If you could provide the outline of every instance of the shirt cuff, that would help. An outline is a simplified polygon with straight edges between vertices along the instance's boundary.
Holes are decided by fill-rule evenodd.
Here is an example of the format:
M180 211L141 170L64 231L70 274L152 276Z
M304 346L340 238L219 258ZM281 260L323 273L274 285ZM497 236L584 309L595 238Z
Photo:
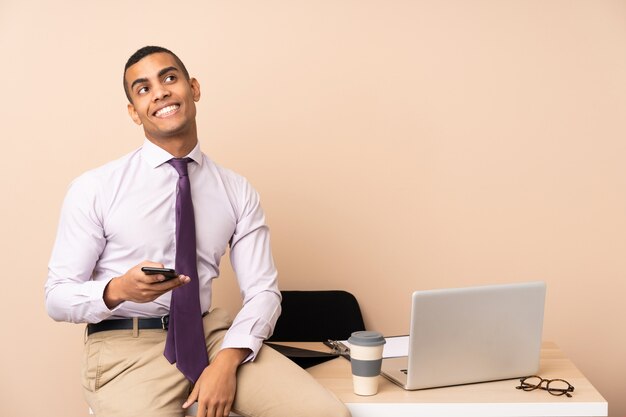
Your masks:
M263 344L263 340L250 335L240 334L232 334L227 332L222 343L221 350L228 348L246 348L251 350L251 353L241 362L244 363L251 361L254 361L257 355Z
M121 303L113 309L108 308L104 301L104 291L110 280L106 281L92 281L89 287L89 296L91 300L91 306L88 310L87 321L89 323L97 323L108 318L117 310L118 310L123 303Z

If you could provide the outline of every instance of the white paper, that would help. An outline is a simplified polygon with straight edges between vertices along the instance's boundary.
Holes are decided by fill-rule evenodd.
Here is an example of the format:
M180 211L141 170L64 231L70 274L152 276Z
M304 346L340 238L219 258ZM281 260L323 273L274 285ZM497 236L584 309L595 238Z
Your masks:
M385 338L386 342L383 352L383 358L387 358L408 356L409 348L409 335L405 336L401 336L389 337Z

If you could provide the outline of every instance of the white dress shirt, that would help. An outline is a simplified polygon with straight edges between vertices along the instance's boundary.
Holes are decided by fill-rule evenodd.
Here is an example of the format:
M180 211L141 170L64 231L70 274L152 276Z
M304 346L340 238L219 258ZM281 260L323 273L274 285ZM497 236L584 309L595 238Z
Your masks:
M147 303L124 302L110 311L103 301L104 288L112 278L120 276L142 261L161 262L165 267L174 268L176 251L175 238L175 209L178 173L167 161L174 157L146 139L141 148L117 160L82 175L72 182L62 208L57 236L51 257L45 291L48 314L55 320L79 323L94 323L107 319L163 316L169 313L171 291ZM243 306L226 335L222 347L246 347L252 350L251 360L256 356L264 339L270 336L280 312L280 294L277 284L277 273L271 253L269 232L257 193L243 177L217 165L202 153L198 144L188 156L193 160L188 166L196 224L198 268L202 312L211 308L212 280L218 277L220 261L229 244L231 248L230 257L243 297Z

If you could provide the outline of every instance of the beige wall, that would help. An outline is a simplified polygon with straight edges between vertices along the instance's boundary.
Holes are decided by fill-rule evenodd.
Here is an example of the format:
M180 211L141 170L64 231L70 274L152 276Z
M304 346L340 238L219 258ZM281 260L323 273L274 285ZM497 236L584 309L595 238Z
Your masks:
M42 290L62 199L69 181L84 171L124 154L141 144L142 132L127 118L120 73L127 56L143 44L159 44L175 50L202 84L203 97L199 105L199 128L203 149L219 162L247 176L260 191L273 233L273 246L284 289L347 288L359 298L368 326L392 335L408 331L409 296L412 290L541 279L548 283L544 339L556 342L608 399L611 417L626 416L625 313L622 300L626 289L626 9L625 1L347 1L181 2L159 1L42 1L0 0L0 118L3 149L1 239L3 268L0 415L86 416L78 379L83 326L55 323L45 315ZM216 303L236 311L238 294L227 266L219 283Z

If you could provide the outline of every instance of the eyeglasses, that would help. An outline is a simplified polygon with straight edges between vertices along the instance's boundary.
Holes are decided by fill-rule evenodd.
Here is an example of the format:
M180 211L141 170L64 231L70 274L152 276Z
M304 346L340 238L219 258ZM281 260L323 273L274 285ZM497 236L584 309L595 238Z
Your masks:
M572 396L570 393L574 391L574 387L568 382L562 379L553 379L549 380L534 375L520 379L520 385L515 388L527 391L532 391L539 388L547 391L551 394L557 396L565 395L571 398ZM546 387L542 386L544 382L546 382Z

